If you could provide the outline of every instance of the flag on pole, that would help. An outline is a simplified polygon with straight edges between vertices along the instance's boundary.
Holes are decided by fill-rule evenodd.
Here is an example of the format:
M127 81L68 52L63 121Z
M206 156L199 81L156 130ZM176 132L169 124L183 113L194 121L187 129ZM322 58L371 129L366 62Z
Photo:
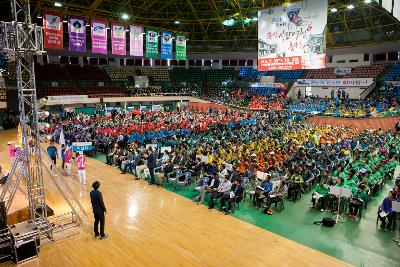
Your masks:
M66 146L65 145L65 139L64 134L62 128L61 130L59 139L58 154L58 155L61 159L61 155L62 145Z

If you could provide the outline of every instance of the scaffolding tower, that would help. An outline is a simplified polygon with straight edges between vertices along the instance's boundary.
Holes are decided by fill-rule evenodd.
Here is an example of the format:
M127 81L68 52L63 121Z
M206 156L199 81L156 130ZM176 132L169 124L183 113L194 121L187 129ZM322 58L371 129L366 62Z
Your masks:
M37 99L36 92L34 56L45 53L43 47L43 28L31 22L30 5L29 0L11 0L12 22L0 22L0 52L5 52L9 61L15 61L20 117L20 125L21 149L17 154L16 159L9 173L7 181L0 195L0 200L5 202L7 213L11 205L17 189L22 183L26 183L29 204L30 218L35 224L39 230L42 243L56 240L55 235L67 229L83 225L83 218L87 214L60 173L56 172L49 172L45 167L48 162L46 153L42 150L40 142L39 121L38 112L40 108ZM56 216L48 217L46 204L43 169L47 171L56 187L72 211ZM67 236L77 233L69 230ZM57 238L64 238L66 235Z

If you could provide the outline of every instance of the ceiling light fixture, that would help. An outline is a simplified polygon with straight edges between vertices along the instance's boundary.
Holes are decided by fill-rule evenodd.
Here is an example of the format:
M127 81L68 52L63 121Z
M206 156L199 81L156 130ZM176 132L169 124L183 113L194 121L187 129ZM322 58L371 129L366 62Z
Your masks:
M347 6L347 9L352 10L350 9L354 9L354 5L351 4Z
M332 8L331 11L333 13L337 12L337 8Z
M126 14L124 14L120 17L125 20L129 19L129 16Z
M364 3L368 4L372 2L372 0L364 0Z
M176 24L180 24L180 21L177 21L177 20L173 23Z
M58 7L62 7L62 4L58 2L56 2L55 1L54 6Z

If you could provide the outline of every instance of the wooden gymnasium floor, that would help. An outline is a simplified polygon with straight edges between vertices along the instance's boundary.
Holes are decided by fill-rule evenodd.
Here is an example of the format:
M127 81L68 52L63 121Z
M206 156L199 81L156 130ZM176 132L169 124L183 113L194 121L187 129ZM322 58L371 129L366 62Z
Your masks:
M87 172L89 184L85 187L70 177L68 182L89 214L81 233L63 240L42 246L39 258L23 265L26 266L166 266L323 266L346 266L347 264L337 259L267 231L214 210L209 211L205 205L195 205L192 201L166 190L148 185L145 181L134 181L131 175L120 175L119 170L89 158ZM91 189L90 184L95 180L99 180L107 209L106 220L106 232L110 237L102 241L94 239L92 229L93 220L90 205L89 193ZM0 131L0 162L7 170L9 165L6 142L15 139L17 131ZM58 214L58 209L65 207L63 201L52 192L47 198L47 202ZM0 266L11 266L13 263L4 263ZM46 176L45 180L50 190L49 180Z

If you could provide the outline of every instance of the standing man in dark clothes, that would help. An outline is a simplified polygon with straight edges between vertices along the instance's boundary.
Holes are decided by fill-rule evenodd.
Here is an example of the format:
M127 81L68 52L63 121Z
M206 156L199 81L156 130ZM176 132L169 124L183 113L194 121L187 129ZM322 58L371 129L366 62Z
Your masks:
M107 236L104 232L105 217L106 209L106 208L103 201L102 194L99 190L98 190L100 186L100 182L96 181L92 184L93 189L90 193L91 202L95 220L94 222L94 226L95 238L98 239L100 234L100 240L101 240L108 237ZM100 222L100 233L99 235L98 226Z
M52 161L52 165L51 163L50 169L52 169L54 163L55 168L56 166L57 150L55 146L54 147L54 142L51 142L49 147L47 148L47 152Z
M156 160L155 153L153 151L152 147L150 146L148 150L149 151L149 155L147 159L147 166L149 170L150 174L150 185L154 184L155 179L154 174L154 170L156 166Z

